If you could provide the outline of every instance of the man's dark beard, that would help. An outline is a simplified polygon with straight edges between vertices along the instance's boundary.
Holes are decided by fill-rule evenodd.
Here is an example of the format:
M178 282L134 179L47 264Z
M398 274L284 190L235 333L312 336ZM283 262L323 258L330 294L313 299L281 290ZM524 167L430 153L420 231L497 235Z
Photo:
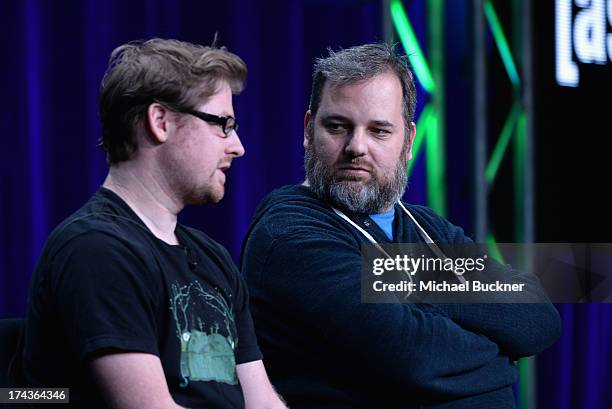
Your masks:
M380 213L388 209L403 196L407 183L407 143L405 143L402 152L392 175L372 175L373 179L363 184L348 180L339 181L334 178L333 169L321 162L311 135L311 141L306 148L304 161L306 176L311 189L320 199L337 207L358 213L369 214ZM351 159L347 157L347 164L351 163Z

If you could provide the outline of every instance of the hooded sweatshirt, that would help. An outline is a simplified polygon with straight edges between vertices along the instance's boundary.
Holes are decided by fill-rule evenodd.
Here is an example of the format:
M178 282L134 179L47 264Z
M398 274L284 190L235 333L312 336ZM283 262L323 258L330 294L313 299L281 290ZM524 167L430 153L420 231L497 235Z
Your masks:
M517 380L518 372L514 360L543 351L560 337L560 319L557 311L550 303L530 304L451 304L399 303L367 304L361 302L361 245L368 242L364 235L334 212L331 206L317 198L307 186L293 185L274 190L258 206L243 246L241 265L249 288L251 307L258 339L272 383L291 408L515 408L512 386ZM405 205L435 243L472 243L461 228L453 225L425 206ZM414 223L396 203L393 243L419 243L423 241ZM391 242L370 216L344 211L349 217L381 243Z

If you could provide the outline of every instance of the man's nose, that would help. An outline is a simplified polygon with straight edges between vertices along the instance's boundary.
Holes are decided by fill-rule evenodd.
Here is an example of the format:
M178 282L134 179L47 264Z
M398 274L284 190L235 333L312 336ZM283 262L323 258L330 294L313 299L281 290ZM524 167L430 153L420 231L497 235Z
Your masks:
M366 130L361 128L355 128L350 136L345 147L345 153L351 156L356 157L365 156L368 152L368 141L367 137Z
M229 154L233 155L235 157L240 157L244 155L245 151L238 134L236 130L233 130L228 137L228 142L229 142L227 150Z

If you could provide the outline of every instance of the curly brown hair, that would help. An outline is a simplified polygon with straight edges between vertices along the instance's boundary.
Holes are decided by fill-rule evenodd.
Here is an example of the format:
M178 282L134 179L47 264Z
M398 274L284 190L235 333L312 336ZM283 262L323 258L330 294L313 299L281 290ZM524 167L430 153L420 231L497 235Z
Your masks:
M202 101L216 93L221 83L226 81L234 94L240 93L247 76L246 64L241 58L222 47L198 45L180 41L155 38L147 41L132 42L119 46L112 52L107 69L100 86L99 108L102 128L101 144L106 152L106 159L110 165L129 160L137 149L136 126L144 120L150 104L157 102L176 112L183 112L195 109Z

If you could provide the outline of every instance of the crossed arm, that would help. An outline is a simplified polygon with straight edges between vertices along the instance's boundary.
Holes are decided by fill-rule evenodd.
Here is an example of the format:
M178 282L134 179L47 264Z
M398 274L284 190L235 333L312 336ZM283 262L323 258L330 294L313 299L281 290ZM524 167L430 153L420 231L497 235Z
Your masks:
M166 381L160 359L152 354L137 352L124 352L102 356L92 360L91 369L95 380L109 407L115 409L147 408L156 409L178 409L182 408L172 399ZM286 409L285 405L276 393L269 381L262 360L236 365L237 375L242 388L247 409Z
M365 378L374 375L364 368L379 368L386 381L430 395L442 400L480 394L499 389L515 382L516 369L509 358L538 352L556 336L557 327L554 314L540 314L537 306L517 307L512 317L496 315L488 317L490 310L476 306L461 306L454 316L440 308L423 304L365 304L361 302L361 258L359 247L341 226L336 227L333 219L323 221L298 213L283 215L292 221L285 224L278 214L274 224L262 225L255 229L247 245L248 256L243 266L253 288L258 291L258 296L276 300L276 305L282 305L288 316L297 316L311 328L318 329L328 337L329 346L348 357L358 357ZM508 342L504 341L509 331L519 333ZM502 305L490 311L507 312L507 307ZM484 315L491 324L478 325ZM535 331L543 334L538 337L531 337ZM499 324L495 322L508 320L513 326L506 322ZM278 225L284 226L282 230L275 230Z

